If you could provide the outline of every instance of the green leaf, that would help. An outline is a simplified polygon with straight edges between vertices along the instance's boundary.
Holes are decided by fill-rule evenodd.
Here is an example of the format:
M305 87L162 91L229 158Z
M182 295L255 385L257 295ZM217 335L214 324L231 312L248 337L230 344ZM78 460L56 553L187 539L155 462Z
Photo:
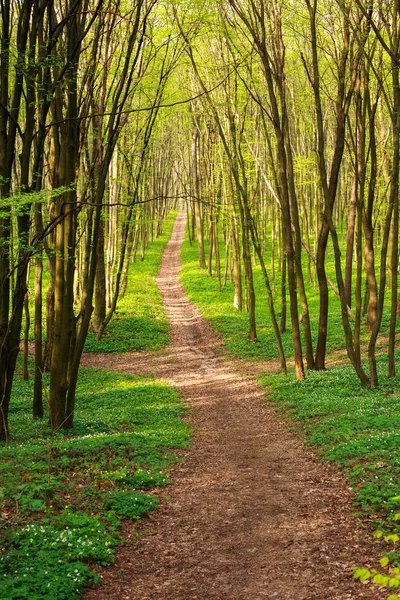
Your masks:
M388 565L389 563L390 562L388 557L386 556L385 556L381 558L379 562L380 562L381 566L384 567Z
M397 542L400 540L400 537L396 534L391 534L387 536L384 537L385 541L390 542L396 543Z
M388 576L381 574L378 573L378 574L374 576L373 580L372 580L374 584L382 585L386 586L388 585L391 578ZM361 578L360 581L362 581Z
M30 506L31 510L36 511L44 510L46 507L46 506L41 500L37 499L33 499L32 501L31 499Z
M371 577L371 573L368 569L364 568L356 568L354 571L353 576L355 579L359 579L362 582L370 578Z

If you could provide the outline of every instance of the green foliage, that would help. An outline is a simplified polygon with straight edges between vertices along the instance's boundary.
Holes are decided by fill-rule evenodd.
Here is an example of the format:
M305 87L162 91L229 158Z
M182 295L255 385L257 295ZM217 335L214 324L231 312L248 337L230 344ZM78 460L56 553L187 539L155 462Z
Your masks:
M117 538L113 527L105 525L98 517L65 510L59 514L40 522L32 522L12 531L6 540L5 554L0 561L0 596L6 598L57 598L61 599L78 598L85 585L99 581L98 577L89 567L86 561L104 565L113 562L117 543Z
M158 497L140 491L164 487L168 482L167 469L176 459L173 449L186 447L189 440L189 428L182 420L183 406L175 390L149 376L135 377L122 373L82 368L78 386L76 426L72 432L61 432L52 437L48 427L47 414L43 420L31 420L31 384L17 375L13 403L11 407L10 425L13 436L9 446L0 446L0 498L2 503L1 522L0 598L21 599L26 598L68 600L80 597L86 585L101 581L92 568L96 564L104 565L113 562L118 539L119 519L138 519L158 507Z
M57 478L50 475L43 475L42 477L38 476L35 480L26 483L22 483L15 488L15 494L10 488L10 495L19 509L19 512L23 514L28 514L34 512L43 511L46 507L46 500L52 497L54 491L60 486L60 482ZM3 494L7 496L7 489L6 486L3 490Z
M360 567L354 568L353 577L362 581L369 579L374 584L391 588L400 588L400 549L399 545L400 537L400 513L395 511L400 510L400 496L394 496L387 500L385 513L383 513L384 517L379 519L379 526L383 528L376 530L373 537L381 542L386 552L379 561L381 569L379 571L376 569L368 569ZM389 596L388 600L398 600L400 596L396 594Z
M22 192L17 192L6 198L0 198L0 219L8 216L10 209L17 216L21 215L30 210L32 204L44 204L72 190L72 188L63 186L52 190L43 190L26 193Z
M147 514L156 508L159 504L158 498L145 494L140 494L135 492L123 490L110 490L104 504L106 508L114 512L122 518L131 519L135 519Z

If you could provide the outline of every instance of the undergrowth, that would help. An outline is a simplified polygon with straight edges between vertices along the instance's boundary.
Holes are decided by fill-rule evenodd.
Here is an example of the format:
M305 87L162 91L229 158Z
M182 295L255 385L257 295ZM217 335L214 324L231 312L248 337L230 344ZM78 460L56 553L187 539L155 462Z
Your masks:
M233 356L253 361L262 360L278 360L279 356L270 316L266 290L260 267L255 260L253 270L256 304L257 342L253 343L248 340L249 326L248 314L244 309L241 313L233 307L234 285L228 272L226 286L223 285L225 266L224 256L225 250L224 245L220 244L222 280L221 290L217 276L208 277L207 269L199 269L197 244L190 245L189 240L185 239L181 252L182 266L180 278L190 301L197 305L204 316L221 336L227 349ZM327 352L343 351L344 337L341 319L340 301L330 287L329 289L329 323L327 343ZM318 324L319 296L316 284L307 278L306 259L303 255L305 282L309 308L314 347L316 343ZM286 330L282 335L282 341L287 359L293 357L293 345L290 321L289 299L288 297ZM280 294L281 274L276 263L275 268L276 272L274 285L275 310L279 323L281 312L281 299ZM327 272L331 280L336 281L332 251L328 247L326 264ZM388 330L389 312L384 311L381 332L382 336ZM267 249L265 256L267 268L270 273L270 254ZM362 341L366 342L369 334L363 330ZM208 244L206 240L206 255L208 251Z
M0 598L4 600L25 599L72 600L78 598L88 584L100 583L100 577L92 567L112 563L119 540L120 519L136 520L158 507L160 493L150 493L168 484L168 468L176 459L175 449L187 447L190 431L181 419L183 407L177 392L170 387L150 377L140 377L94 369L82 369L78 386L77 407L74 431L50 435L47 414L43 420L32 421L30 403L32 393L30 383L16 377L10 421L12 439L8 447L0 447L1 546L0 573Z
M123 297L118 300L117 310L99 342L96 341L96 336L93 332L88 334L85 346L85 352L106 352L153 351L158 350L168 344L168 330L167 321L162 304L161 295L158 289L155 278L159 270L164 249L171 235L172 229L176 216L176 211L171 211L169 217L163 224L162 234L149 243L142 262L138 253L135 263L130 263L127 289Z

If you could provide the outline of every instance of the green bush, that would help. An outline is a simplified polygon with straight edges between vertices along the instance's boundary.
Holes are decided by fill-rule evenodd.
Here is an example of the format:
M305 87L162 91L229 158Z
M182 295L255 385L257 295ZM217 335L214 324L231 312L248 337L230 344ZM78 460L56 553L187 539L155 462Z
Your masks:
M99 582L99 576L89 568L87 561L98 564L105 565L114 561L117 538L108 532L108 527L96 516L91 516L76 512L65 511L41 522L32 522L12 531L6 540L4 556L0 559L0 598L45 598L60 599L78 598L86 584Z

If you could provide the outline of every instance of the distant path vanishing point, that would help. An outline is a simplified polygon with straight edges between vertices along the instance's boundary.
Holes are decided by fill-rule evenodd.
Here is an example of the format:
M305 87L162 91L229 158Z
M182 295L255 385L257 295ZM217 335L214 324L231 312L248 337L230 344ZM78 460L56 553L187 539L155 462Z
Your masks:
M376 600L386 598L388 593L352 581L351 566L370 564L372 547L361 539L355 523L349 512L350 498L344 480L330 466L320 463L263 399L265 394L251 378L241 375L234 365L218 359L215 349L221 343L197 310L188 300L179 281L180 259L179 253L185 230L185 214L179 214L164 254L158 282L171 328L171 343L169 356L151 357L141 365L178 388L191 409L189 418L195 433L186 461L177 464L171 472L175 483L164 491L170 498L140 526L142 533L138 541L132 535L119 552L116 565L103 571L104 585L86 593L86 600L261 600L270 598L277 600ZM114 369L137 372L134 354L117 360ZM95 356L85 362L94 367Z

